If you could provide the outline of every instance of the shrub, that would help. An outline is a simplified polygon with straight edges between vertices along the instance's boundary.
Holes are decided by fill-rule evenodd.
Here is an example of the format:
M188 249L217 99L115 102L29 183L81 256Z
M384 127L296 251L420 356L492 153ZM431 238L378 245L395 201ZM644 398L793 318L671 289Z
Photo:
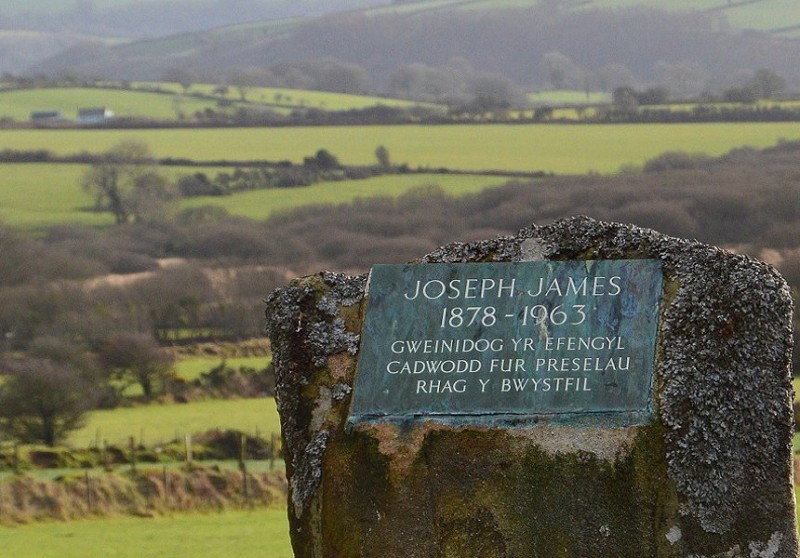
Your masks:
M644 165L644 172L648 173L655 172L663 172L669 170L682 170L702 168L707 165L711 159L707 155L700 153L691 154L683 152L667 152L657 157L647 161Z
M66 438L70 432L82 426L85 415L93 407L96 396L92 385L81 376L71 365L47 359L26 359L6 363L5 368L11 373L0 388L0 427L9 437L24 443L42 443L53 446Z

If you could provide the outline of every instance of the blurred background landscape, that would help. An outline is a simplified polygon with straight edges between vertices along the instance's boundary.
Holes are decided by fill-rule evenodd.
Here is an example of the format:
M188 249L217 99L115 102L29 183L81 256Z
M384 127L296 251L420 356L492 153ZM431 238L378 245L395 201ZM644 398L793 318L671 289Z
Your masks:
M753 256L777 266L800 301L800 52L800 7L795 0L484 0L360 1L176 0L0 0L0 525L11 556L95 556L112 547L118 556L189 555L291 556L285 519L285 486L269 344L264 335L264 297L294 277L323 270L364 273L375 263L407 262L449 242L488 238L574 214L631 223Z

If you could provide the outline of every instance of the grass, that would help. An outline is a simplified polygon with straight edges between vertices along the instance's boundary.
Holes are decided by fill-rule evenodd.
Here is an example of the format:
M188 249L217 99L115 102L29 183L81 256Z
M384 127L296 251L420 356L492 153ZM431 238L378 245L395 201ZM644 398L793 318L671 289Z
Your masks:
M110 213L99 213L92 210L93 202L92 196L83 190L79 183L87 167L79 164L56 164L52 163L20 164L0 163L0 223L35 230L59 224L67 224L91 226L105 226L113 224L113 218ZM165 167L163 171L172 176L201 172L213 173L223 169L207 167Z
M489 187L499 186L507 182L508 178L462 175L394 175L355 181L326 183L321 183L301 188L254 190L226 197L201 197L184 200L184 206L198 206L210 204L224 208L232 214L255 219L264 219L276 213L311 204L329 204L334 205L347 203L359 198L381 196L396 197L418 186L433 184L439 185L447 194L455 196L479 192Z
M718 155L743 144L763 148L782 139L800 139L800 127L795 123L722 123L714 124L544 125L380 126L362 127L130 130L0 130L0 149L34 150L43 148L62 155L82 151L101 152L124 139L134 138L146 142L157 155L201 159L248 159L289 160L297 162L321 148L327 148L347 164L374 164L376 146L386 145L394 162L406 162L413 166L446 167L461 169L503 169L577 174L589 172L613 173L626 165L638 165L666 151L678 150ZM111 225L112 215L90 211L93 199L78 186L85 166L61 164L0 164L0 222L36 230L61 223L96 226ZM358 197L381 195L397 196L420 184L436 183L453 195L470 193L505 182L502 178L438 175L389 176L360 181L319 184L304 188L253 191L222 198L196 198L183 201L184 207L208 204L220 205L235 215L261 219L280 211L312 203L346 203ZM168 173L217 172L217 168L169 168Z
M176 371L179 376L188 381L196 380L202 374L221 364L224 360L226 366L235 369L242 367L248 367L256 369L261 369L267 366L271 361L271 357L258 356L256 357L236 357L223 359L219 358L195 357L181 359L176 365Z
M667 2L660 0L595 0L591 5L598 8L614 7L635 5L675 11L680 10L692 9L701 11L716 8L724 8L714 12L725 17L732 27L740 29L751 29L766 30L793 25L800 24L800 14L795 0L773 0L747 3L727 7L727 0L696 0L690 3L677 1ZM738 0L733 4L739 4Z
M218 514L191 514L160 518L119 518L58 523L41 523L12 527L0 526L4 553L15 558L82 558L86 556L103 556L109 558L137 558L148 556L223 558L234 555L238 558L292 558L286 509L261 508L248 511L230 511ZM800 491L795 487L796 494L800 499Z
M215 108L217 102L176 95L98 88L40 88L42 89L15 90L0 92L0 118L5 117L20 121L27 121L32 111L41 110L59 110L65 118L75 120L78 109L102 106L109 108L119 117L143 117L157 119L177 119L179 112L189 116L206 108Z
M100 477L108 473L104 467L82 468L52 468L23 470L22 474L40 481L55 481L60 478L82 476L88 473L91 477ZM286 467L282 457L277 457L273 460L266 459L258 460L246 458L246 465L249 473L261 473L282 470ZM168 469L166 470L180 469L186 466L185 461L175 461L173 462L153 463L143 462L137 463L137 470L142 471ZM208 468L215 467L225 470L240 470L239 460L195 460L195 464ZM12 469L0 470L0 481L14 478L17 474ZM112 467L116 471L121 472L130 471L131 467L129 464L122 464Z
M109 214L102 214L86 210L93 204L92 197L81 189L79 182L86 168L81 165L47 164L0 164L0 222L10 225L35 228L62 223L68 223L93 226L107 225L113 223L113 217Z
M584 124L566 125L471 125L256 128L133 130L0 130L0 149L9 148L24 150L47 149L62 155L79 151L102 152L124 139L138 139L148 143L155 155L192 158L196 160L289 160L298 163L321 148L326 148L346 164L374 164L376 146L385 145L395 163L407 163L413 167L447 167L466 170L500 169L514 171L551 171L561 174L580 174L588 172L612 173L627 165L637 165L666 151L679 150L717 155L739 146L765 147L774 144L780 139L800 139L800 127L791 123L625 124L609 125Z
M135 117L165 120L177 120L180 114L190 118L194 113L208 108L219 111L216 99L205 99L192 96L192 93L223 98L214 92L217 86L208 84L193 84L188 91L189 95L184 95L182 86L175 83L139 82L133 84L135 91L101 87L43 88L20 90L0 90L0 118L7 118L18 121L27 121L34 110L59 110L64 118L76 120L78 108L103 106L109 108L119 117ZM372 96L364 96L312 91L259 87L247 88L246 103L241 102L238 90L231 86L224 98L231 101L234 109L247 106L254 107L265 106L286 114L297 108L314 108L324 110L340 110L361 109L378 105L405 107L415 106L420 103ZM156 88L164 92L147 91Z
M246 100L250 103L289 108L312 108L335 111L342 110L361 109L378 105L397 107L406 107L423 106L435 108L439 105L419 103L412 101L374 96L268 87L248 87L246 93ZM234 86L230 86L226 94L222 96L214 92L219 86L212 84L192 84L188 91L189 94L196 93L224 98L231 101L237 101L241 99L238 89ZM175 93L182 93L182 87L177 83L139 82L132 85L140 88L155 87Z
M140 558L144 556L223 558L234 556L238 558L292 558L293 554L290 547L288 523L285 509L267 508L247 511L230 511L223 513L177 515L170 517L148 518L119 518L59 523L43 523L11 527L0 527L0 538L3 542L3 555L18 558L82 558L88 556L102 556L106 558Z
M185 404L155 404L137 407L95 411L90 414L85 426L71 434L67 442L75 447L86 448L104 440L111 444L127 445L130 435L146 445L179 438L186 434L203 432L214 428L225 429L234 429L253 434L257 431L263 436L280 430L274 398L252 399L209 400Z
M81 164L0 164L0 222L34 231L60 224L95 226L108 226L114 223L110 213L99 213L92 210L93 198L80 187L80 180L86 168ZM505 183L506 179L498 177L447 175L395 175L364 180L316 184L308 187L249 191L231 196L190 198L183 201L183 207L214 205L223 207L233 214L262 220L276 212L314 203L344 203L360 197L383 196L398 196L417 186L424 184L438 184L451 195L463 195ZM165 167L164 171L173 176L198 172L205 172L211 175L225 169L205 167Z

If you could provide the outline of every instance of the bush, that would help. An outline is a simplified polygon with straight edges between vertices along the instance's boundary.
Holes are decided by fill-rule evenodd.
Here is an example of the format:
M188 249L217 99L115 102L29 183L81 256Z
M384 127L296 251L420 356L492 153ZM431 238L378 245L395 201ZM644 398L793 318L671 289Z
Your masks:
M335 156L325 149L319 149L313 157L304 157L304 166L314 166L324 170L328 170L340 168L341 166L338 160Z
M205 173L197 173L180 177L177 182L177 186L182 196L186 197L207 196L218 196L231 194L226 190L217 182L212 183Z
M644 172L648 173L655 172L662 172L670 170L689 170L707 167L711 159L707 155L700 153L691 154L683 152L668 152L648 161L644 165Z
M248 367L241 367L237 370L227 366L224 359L219 365L204 373L191 384L201 390L205 395L218 398L223 397L261 397L274 395L275 379L274 368L270 365L265 368L258 370Z
M241 459L267 459L275 457L270 441L246 435L240 432L232 430L210 430L194 438L197 442L207 448L207 459ZM244 448L241 447L244 441Z
M27 359L5 363L5 369L11 373L0 388L0 428L8 436L22 443L42 443L53 446L64 440L70 432L82 426L86 413L93 408L96 397L92 384L85 380L77 370L68 364L46 359Z

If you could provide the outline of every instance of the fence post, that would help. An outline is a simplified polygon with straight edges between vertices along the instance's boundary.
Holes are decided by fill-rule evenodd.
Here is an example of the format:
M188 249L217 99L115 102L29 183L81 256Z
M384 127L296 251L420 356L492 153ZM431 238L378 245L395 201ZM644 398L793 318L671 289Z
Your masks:
M163 468L163 476L164 492L164 496L165 502L169 503L169 478L167 466L165 465Z
M101 451L101 463L105 471L111 471L112 469L110 460L108 452L108 439L103 439Z
M134 475L137 471L136 468L137 465L136 460L137 456L136 453L136 449L135 440L134 436L130 436L129 439L130 458L131 466L131 470Z
M270 452L270 471L274 470L274 463L276 455L276 437L275 432L271 433Z
M191 464L193 460L192 449L192 438L191 434L186 433L184 437L185 451L185 457L187 465Z
M88 511L91 512L93 507L91 491L91 481L88 469L85 472L86 495L87 507Z
M249 492L246 461L246 448L247 438L244 433L240 433L239 446L239 467L242 474L243 492L246 500L249 502Z

